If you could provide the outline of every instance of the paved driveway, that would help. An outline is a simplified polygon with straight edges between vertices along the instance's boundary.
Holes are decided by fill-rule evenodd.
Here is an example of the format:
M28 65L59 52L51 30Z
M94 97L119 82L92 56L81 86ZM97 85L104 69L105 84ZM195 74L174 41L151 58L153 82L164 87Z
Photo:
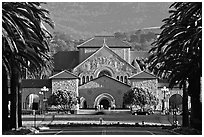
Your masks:
M105 126L103 127L75 127L53 128L49 129L41 130L40 131L37 135L177 135L177 133L171 132L168 130L163 129L159 127L150 127L152 128L146 127L109 127Z

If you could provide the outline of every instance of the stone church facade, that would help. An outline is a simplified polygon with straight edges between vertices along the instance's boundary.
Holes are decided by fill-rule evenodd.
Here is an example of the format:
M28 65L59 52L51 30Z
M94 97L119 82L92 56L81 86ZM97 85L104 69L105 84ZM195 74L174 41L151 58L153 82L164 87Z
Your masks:
M144 55L142 52L135 52L131 51L131 47L129 44L118 39L113 36L96 36L77 46L79 51L65 52L59 52L54 55L54 74L47 79L39 80L33 80L29 79L23 80L22 105L23 109L28 109L29 99L29 94L36 94L40 97L38 101L40 106L42 107L42 102L43 98L47 98L54 92L60 89L72 91L76 96L80 98L80 104L74 109L87 108L95 108L101 104L105 109L112 108L123 108L123 96L126 92L132 88L136 87L140 87L145 89L152 93L160 100L156 109L161 109L162 104L161 100L163 100L163 94L161 90L164 85L168 87L168 83L162 82L156 77L152 74L144 71L141 71L139 66L135 61L135 66L131 65L134 60L140 58L144 58L148 57L147 51ZM171 90L170 94L166 100L166 107L169 107L169 98L175 94L177 94L182 97L182 93L177 87ZM48 87L48 92L42 96L38 94L42 89L42 87Z

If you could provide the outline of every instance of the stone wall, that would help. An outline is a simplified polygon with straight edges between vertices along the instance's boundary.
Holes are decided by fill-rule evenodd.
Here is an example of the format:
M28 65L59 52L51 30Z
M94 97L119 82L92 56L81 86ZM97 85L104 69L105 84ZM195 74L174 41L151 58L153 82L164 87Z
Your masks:
M69 80L65 79L52 79L52 93L54 93L58 90L63 90L70 91L74 93L73 95L77 97L79 96L78 89L79 84L78 86L79 80L77 79L67 79ZM79 106L77 105L72 107L75 109L73 110L78 110L79 108Z
M122 57L120 58L119 57L113 54L110 50L105 47L104 47L90 58L85 61L87 62L82 62L84 63L77 67L73 70L73 72L74 74L79 76L81 78L80 83L81 84L83 84L91 80L92 79L97 78L99 73L104 70L108 70L111 74L111 77L117 78L122 76L122 81L125 83L127 83L125 79L125 78L130 76L140 71L140 69L139 67L135 69L129 64L123 60L121 59L122 58L128 61L129 61L129 49L121 49L113 48L114 52L119 52L116 54L119 54L120 53ZM92 48L88 50L92 51ZM79 52L83 52L82 48L81 51Z
M157 98L158 96L157 89L158 87L157 86L158 82L157 79L136 79L138 80L134 79L129 81L131 81L131 86L132 88L137 87L146 89L150 92L153 93Z
M60 79L53 79L52 82L52 93L56 92L58 90L64 90L71 91L76 93L76 97L78 94L78 79L73 79L69 80L71 79L68 80L64 79L66 80Z

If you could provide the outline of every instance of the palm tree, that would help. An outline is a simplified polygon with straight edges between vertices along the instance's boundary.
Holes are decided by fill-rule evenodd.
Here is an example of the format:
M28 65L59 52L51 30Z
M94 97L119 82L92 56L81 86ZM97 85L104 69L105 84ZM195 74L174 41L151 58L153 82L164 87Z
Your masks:
M8 81L6 78L10 78L11 102L11 119L10 128L17 128L22 125L21 122L21 117L19 116L20 108L21 104L19 99L20 95L20 83L22 75L22 70L26 68L33 74L38 74L44 67L48 67L47 63L51 59L48 53L49 49L47 40L51 37L51 34L47 31L43 25L43 23L48 23L53 29L53 23L48 16L49 12L41 7L41 3L37 2L3 2L2 5L2 54L2 59L3 71L4 75L3 80L7 85ZM3 130L8 128L8 121L2 121L3 126ZM3 100L4 109L8 108L6 104L8 104L8 99ZM4 87L3 95L8 95L8 88ZM8 114L4 114L2 119L8 119Z
M174 9L169 10L170 16L163 20L164 24L161 28L162 32L156 41L154 42L153 47L150 51L151 55L149 59L150 67L151 70L160 77L169 79L170 83L170 88L178 84L179 84L182 89L183 86L183 94L186 96L188 93L191 97L191 108L192 110L190 123L193 128L201 129L202 115L202 110L200 96L201 90L200 85L202 69L202 46L201 48L202 40L202 2L196 2L182 3L174 3L169 7ZM187 94L186 86L186 82L190 83L188 87L188 92ZM184 108L186 108L187 103L185 98L184 104ZM184 126L188 126L184 119L184 125ZM182 116L187 119L187 115Z

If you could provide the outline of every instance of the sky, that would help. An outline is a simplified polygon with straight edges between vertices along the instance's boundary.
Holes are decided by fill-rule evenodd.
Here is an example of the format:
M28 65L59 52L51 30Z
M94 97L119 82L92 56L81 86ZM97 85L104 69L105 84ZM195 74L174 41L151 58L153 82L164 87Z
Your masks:
M168 10L171 3L163 2L104 2L49 2L42 6L50 11L50 16L55 24L55 29L51 31L58 31L67 34L76 39L83 38L91 37L95 35L106 34L112 34L116 32L127 32L136 30L144 28L155 27L161 27L163 19L169 16Z

